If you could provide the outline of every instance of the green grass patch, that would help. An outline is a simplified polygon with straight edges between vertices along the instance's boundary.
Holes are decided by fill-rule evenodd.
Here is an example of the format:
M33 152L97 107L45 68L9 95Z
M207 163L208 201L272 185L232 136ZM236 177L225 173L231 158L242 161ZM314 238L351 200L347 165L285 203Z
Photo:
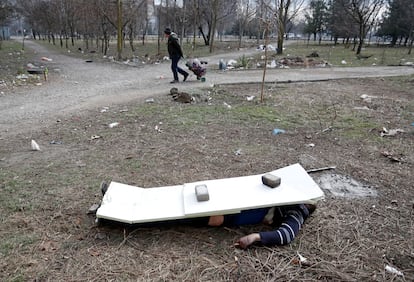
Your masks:
M16 80L16 76L23 73L26 73L26 66L29 62L29 58L31 58L34 54L32 51L27 49L23 50L23 46L21 42L10 40L2 41L2 47L0 50L0 80L2 84L4 83L8 86L12 85L13 80Z
M3 238L0 243L0 254L3 256L8 256L17 251L21 252L38 240L38 239L35 235L31 234L15 234L14 236L8 237Z

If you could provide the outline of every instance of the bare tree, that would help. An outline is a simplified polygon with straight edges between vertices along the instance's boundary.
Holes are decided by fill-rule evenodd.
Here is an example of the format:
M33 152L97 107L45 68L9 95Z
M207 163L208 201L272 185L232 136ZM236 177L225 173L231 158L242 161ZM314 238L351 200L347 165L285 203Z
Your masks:
M0 0L0 26L5 25L9 19L11 19L13 15L14 11L13 7L9 1L7 0ZM0 50L2 47L2 41L3 41L5 36L2 34L0 34Z
M277 34L277 54L283 54L283 47L285 35L287 28L287 24L293 20L301 10L305 0L281 0L267 1L263 0L263 5L267 8L264 17L269 18L268 14L271 13L271 17L273 17L276 26Z
M378 19L378 14L384 3L384 0L343 0L343 7L352 18L358 26L358 40L359 38L356 54L360 55L366 36L368 32L372 27Z
M238 25L238 31L239 39L238 46L239 50L241 48L242 38L244 34L246 26L253 20L255 14L255 10L252 7L251 1L249 0L240 0L237 11L238 11L237 15Z

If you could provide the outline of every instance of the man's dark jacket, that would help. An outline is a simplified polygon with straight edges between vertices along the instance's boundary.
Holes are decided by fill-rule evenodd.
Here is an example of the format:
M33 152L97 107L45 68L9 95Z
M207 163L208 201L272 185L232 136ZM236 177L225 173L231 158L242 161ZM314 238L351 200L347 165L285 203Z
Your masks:
M177 56L182 57L183 57L183 53L180 45L178 41L177 35L175 33L171 33L169 37L168 38L168 42L167 47L168 45L168 51L170 58Z

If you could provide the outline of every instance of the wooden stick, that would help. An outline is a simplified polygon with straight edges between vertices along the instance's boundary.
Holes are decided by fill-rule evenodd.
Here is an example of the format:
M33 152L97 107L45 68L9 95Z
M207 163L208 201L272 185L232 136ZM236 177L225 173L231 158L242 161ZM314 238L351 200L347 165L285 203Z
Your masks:
M335 169L337 167L335 166L331 166L329 167L325 167L313 169L307 170L307 173L311 173L316 172L327 170Z

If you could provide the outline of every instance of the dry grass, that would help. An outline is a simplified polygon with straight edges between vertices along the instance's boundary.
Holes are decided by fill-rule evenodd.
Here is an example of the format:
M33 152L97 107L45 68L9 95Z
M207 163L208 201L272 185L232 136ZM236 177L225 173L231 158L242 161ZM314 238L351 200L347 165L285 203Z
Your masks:
M2 141L0 168L0 209L1 213L0 276L3 281L51 280L60 281L317 281L409 281L414 279L414 237L412 192L414 157L411 123L413 117L412 78L378 79L273 85L267 87L267 98L264 104L246 102L245 97L256 91L259 85L229 86L204 90L211 98L211 104L201 102L190 105L177 104L168 96L157 98L155 103L112 107L107 113L91 112L62 118L60 122L47 126L32 135L44 149L40 152L29 152L27 137L19 134ZM106 224L100 227L94 226L94 217L85 215L89 206L100 201L99 183L103 180L112 180L145 187L165 186L198 180L262 173L300 161L306 169L336 164L338 173L351 176L374 187L380 195L375 198L355 199L337 198L329 194L305 225L299 236L292 244L282 247L255 246L245 251L232 247L237 238L247 233L268 228L263 226L247 226L239 228L215 228L184 226L159 226L148 228ZM366 105L374 110L369 111L353 110L355 106L363 106L358 93L377 95L379 88L383 96ZM404 128L406 133L388 138L378 137L382 126ZM403 162L393 162L381 155L382 149L403 155ZM385 265L391 265L404 272L403 278L384 271ZM270 133L274 127L284 128L288 133L274 136ZM298 253L309 259L306 265L298 264ZM111 129L106 125L119 120L120 126ZM223 101L233 106L231 110L223 105ZM307 143L315 143L315 148L306 147ZM63 142L58 144L48 144L53 140ZM100 135L99 139L91 139L91 135ZM240 148L242 155L233 153ZM162 132L154 130L157 124Z

